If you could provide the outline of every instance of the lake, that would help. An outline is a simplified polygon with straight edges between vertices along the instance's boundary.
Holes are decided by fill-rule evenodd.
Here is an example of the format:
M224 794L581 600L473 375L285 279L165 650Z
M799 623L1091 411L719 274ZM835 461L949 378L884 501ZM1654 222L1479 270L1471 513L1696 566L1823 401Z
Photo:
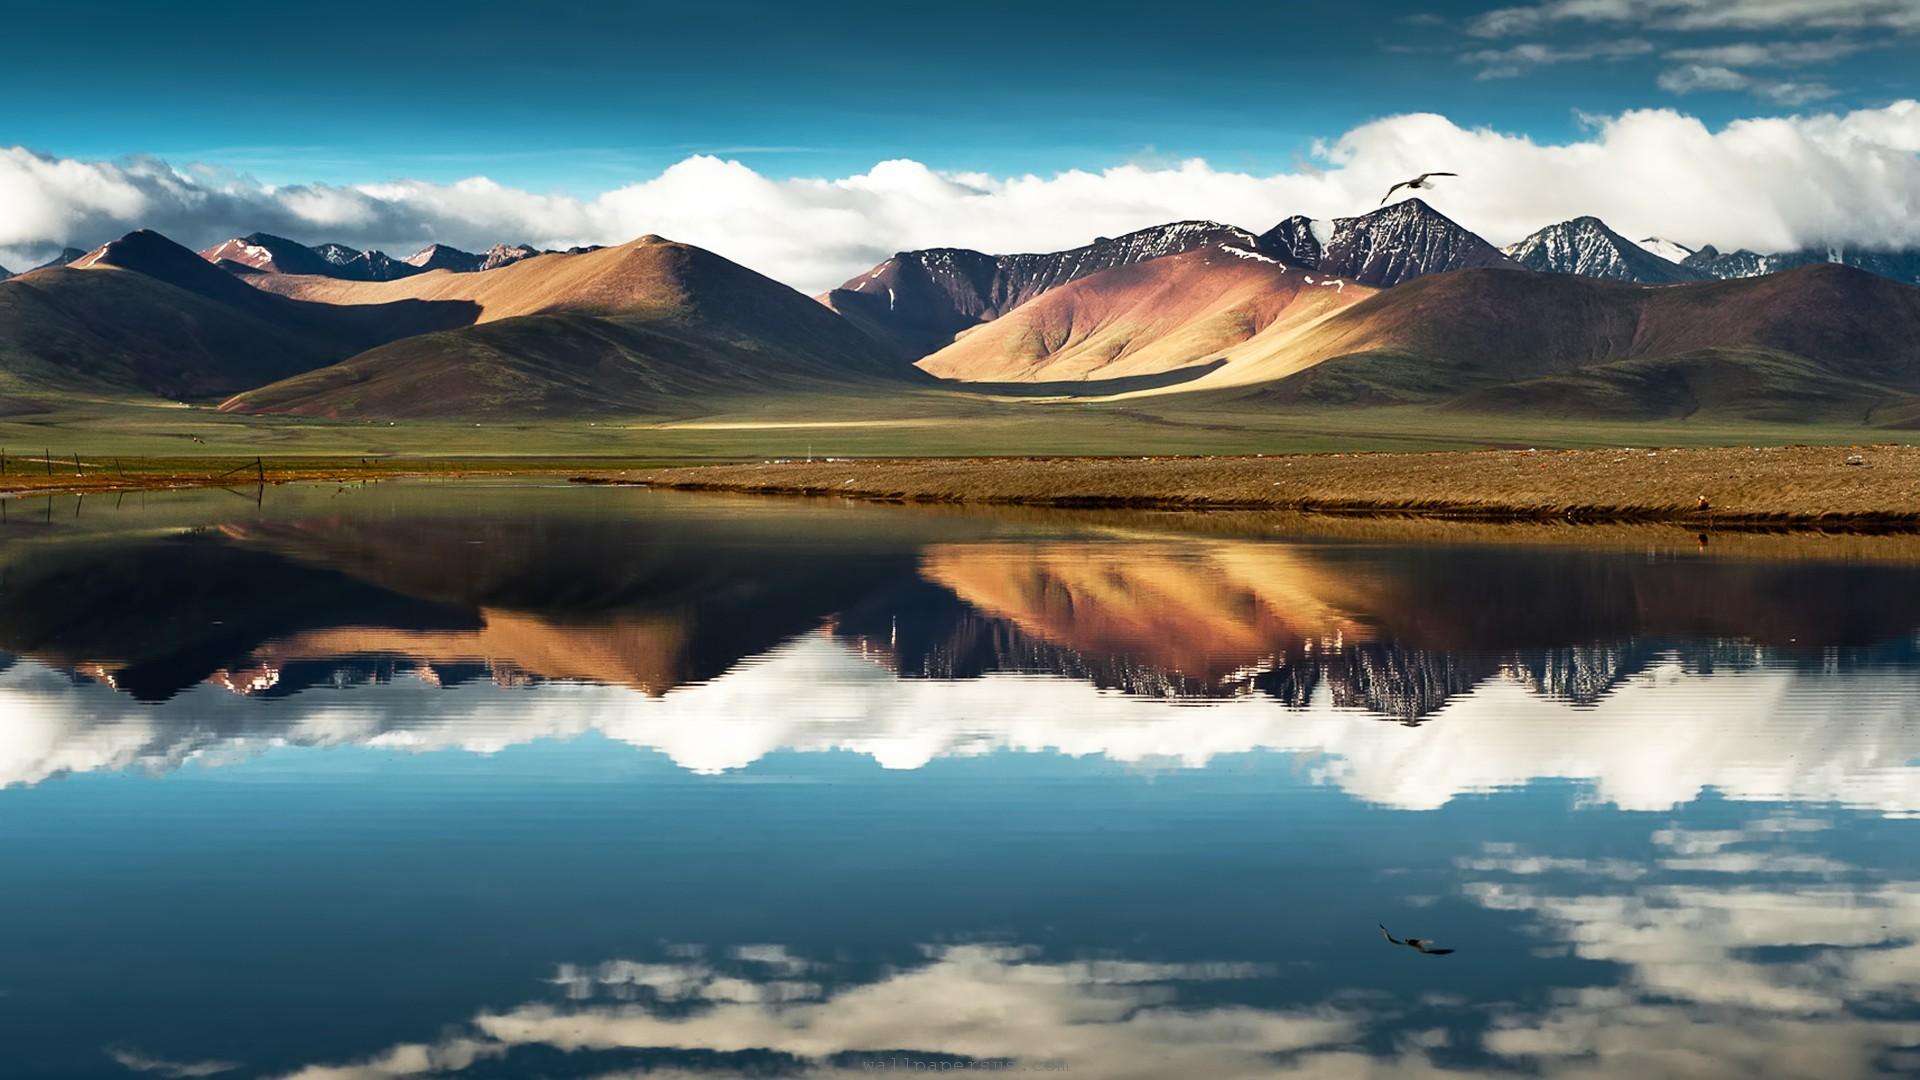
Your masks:
M1675 529L1502 527L1274 516L963 510L528 484L391 483L8 500L0 526L0 1075L188 1077L827 1076L926 1071L1041 1072L1105 1078L1437 1075L1859 1077L1920 1071L1920 538L1696 535Z

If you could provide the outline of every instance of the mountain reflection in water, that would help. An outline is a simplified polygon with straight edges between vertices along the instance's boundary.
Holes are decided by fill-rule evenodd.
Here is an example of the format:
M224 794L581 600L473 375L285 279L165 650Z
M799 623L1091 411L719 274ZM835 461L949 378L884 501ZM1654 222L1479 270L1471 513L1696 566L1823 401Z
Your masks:
M1059 675L1142 696L1206 699L1259 693L1302 707L1324 686L1335 705L1417 722L1490 679L1515 679L1548 696L1589 705L1663 656L1700 671L1780 663L1819 667L1910 655L1920 597L1920 564L1701 556L1666 533L1667 550L1631 551L1488 544L1408 544L1183 534L1171 518L1159 529L1104 524L1097 518L1028 524L944 513L563 490L496 488L488 495L392 485L334 493L290 488L246 520L148 521L147 511L98 509L99 530L5 533L0 650L103 681L141 701L162 701L197 683L277 696L411 672L444 686L483 676L505 687L559 679L622 686L653 695L718 678L808 633L824 633L903 676L962 680L1000 671Z
M1225 515L990 513L513 484L269 488L258 506L219 492L64 502L0 528L0 1040L0 1076L861 1075L908 1065L1009 1064L1115 1078L1427 1075L1873 1076L1920 1070L1920 655L1920 540L1714 536L1651 529L1521 530ZM1460 949L1442 961L1381 943L1378 923Z

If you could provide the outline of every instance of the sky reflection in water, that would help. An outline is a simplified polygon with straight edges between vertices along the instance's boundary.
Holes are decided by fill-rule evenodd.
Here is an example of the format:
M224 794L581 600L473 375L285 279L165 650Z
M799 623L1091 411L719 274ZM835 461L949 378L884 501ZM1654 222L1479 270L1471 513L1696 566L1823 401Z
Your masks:
M1920 899L1911 816L1920 808L1920 667L1914 652L1920 568L1900 540L1716 537L1638 530L1528 536L1391 523L1179 522L1152 515L982 514L578 489L398 485L268 491L257 509L221 492L11 508L0 542L0 982L0 1074L128 1076L870 1075L881 1064L1014 1060L1112 1077L1440 1074L1861 1076L1920 1069ZM1382 941L1379 924L1459 950L1426 957Z

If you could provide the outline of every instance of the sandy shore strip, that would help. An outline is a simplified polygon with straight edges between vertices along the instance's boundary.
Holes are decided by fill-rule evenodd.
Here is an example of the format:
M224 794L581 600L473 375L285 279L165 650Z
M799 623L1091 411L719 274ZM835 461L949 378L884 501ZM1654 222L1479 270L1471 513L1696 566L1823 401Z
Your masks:
M579 477L586 481L643 483L664 488L901 501L1175 509L1282 509L1335 514L1385 514L1485 520L1656 521L1712 525L1920 529L1920 446L1880 445L1847 447L1623 448L1558 451L1315 454L1235 457L836 459L635 470Z

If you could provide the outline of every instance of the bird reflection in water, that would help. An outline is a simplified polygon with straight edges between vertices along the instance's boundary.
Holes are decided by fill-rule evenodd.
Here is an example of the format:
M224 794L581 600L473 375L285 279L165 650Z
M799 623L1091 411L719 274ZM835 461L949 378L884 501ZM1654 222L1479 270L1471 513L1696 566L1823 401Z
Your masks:
M1414 938L1400 939L1393 936L1383 924L1377 924L1386 940L1392 944L1406 946L1426 955L1442 956L1452 954L1456 950L1449 948L1432 948L1433 943L1431 939Z

